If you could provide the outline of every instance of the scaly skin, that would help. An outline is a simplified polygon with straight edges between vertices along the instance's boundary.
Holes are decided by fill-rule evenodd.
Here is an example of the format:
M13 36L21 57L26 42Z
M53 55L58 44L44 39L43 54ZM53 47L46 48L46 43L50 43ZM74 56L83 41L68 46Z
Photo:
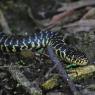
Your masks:
M54 49L58 57L59 57L63 60L69 63L69 64L73 64L71 63L82 66L84 67L79 67L73 70L68 70L73 73L68 74L69 76L71 76L69 77L75 80L77 77L77 79L81 79L82 77L85 78L85 76L89 76L90 75L94 72L95 72L95 65L86 65L88 64L88 60L85 54L78 50L68 46L64 41L62 36L58 33L56 32L46 31L42 31L38 33L34 33L36 34L29 36L31 35L27 36L17 36L7 35L1 32L0 33L0 49L2 52L13 53L18 53L25 50L35 50L41 48L47 47L48 46L52 46ZM43 87L47 87L49 89L48 85L51 81L47 82L47 83L42 85ZM56 85L55 82L54 85ZM53 85L52 87L54 87ZM53 79L52 81L53 82Z
M38 33L33 34L35 35L27 36L13 36L7 35L1 32L0 35L0 50L4 52L8 52L8 53L10 52L15 53L20 52L24 50L31 50L36 49L34 50L41 48L49 46L49 45L53 47L56 53L61 59L66 61L67 62L71 64L74 63L72 64L82 65L86 65L88 63L88 59L87 59L86 55L78 50L68 46L64 41L62 36L57 32L46 31L42 31Z

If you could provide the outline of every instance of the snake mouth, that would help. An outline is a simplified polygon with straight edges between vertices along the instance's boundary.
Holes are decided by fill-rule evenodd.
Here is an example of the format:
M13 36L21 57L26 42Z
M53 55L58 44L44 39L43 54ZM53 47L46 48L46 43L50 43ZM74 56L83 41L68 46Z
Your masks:
M71 47L69 47L66 45L64 45L64 46L56 50L56 54L62 58L60 59L62 59L68 63L73 64L74 64L81 66L89 64L88 63L88 57L87 59L86 54L78 50Z
M85 54L77 50L72 51L74 50L72 49L73 50L69 49L69 51L66 51L66 60L70 63L71 63L82 66L85 65L89 64L88 63L88 59Z
M87 65L88 63L88 57L87 59L86 54L78 50L71 47L66 46L68 45L63 45L63 48L61 44L60 44L56 47L56 51L55 49L57 55L63 60L67 62L67 63L74 64L81 66ZM59 47L58 48L58 46L59 46Z
M82 66L89 64L88 63L88 59L86 58L76 58L76 60L71 60L71 63L76 64Z

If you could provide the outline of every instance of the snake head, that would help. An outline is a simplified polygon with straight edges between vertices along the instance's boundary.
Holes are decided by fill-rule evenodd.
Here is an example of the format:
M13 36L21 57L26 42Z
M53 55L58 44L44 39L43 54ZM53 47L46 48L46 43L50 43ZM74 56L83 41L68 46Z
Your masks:
M64 58L66 62L71 63L78 65L87 65L88 63L88 57L87 59L86 54L76 49L69 47L67 47L63 50L62 51L63 55L62 53L63 57L63 60Z

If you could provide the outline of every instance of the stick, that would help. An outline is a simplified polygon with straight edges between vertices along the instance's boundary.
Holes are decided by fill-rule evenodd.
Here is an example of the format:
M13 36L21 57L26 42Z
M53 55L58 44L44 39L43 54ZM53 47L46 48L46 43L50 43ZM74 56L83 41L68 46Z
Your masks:
M20 67L15 67L12 65L8 68L8 70L11 74L14 79L19 83L21 84L19 85L22 85L26 90L27 91L31 94L29 95L42 95L42 93L40 89L38 89L32 85L32 83L22 74L18 68ZM11 63L13 64L15 63Z
M95 0L83 0L79 1L72 3L67 4L69 3L63 3L61 8L60 8L56 11L66 11L73 10L83 7L95 5Z
M74 95L80 95L78 91L76 89L74 84L70 79L67 74L64 68L63 66L62 68L62 65L59 61L54 53L52 48L50 47L48 47L48 51L51 61L52 59L53 64L58 64L56 67L56 68L58 71L60 75L63 79L64 80L67 82L73 94Z
M0 23L3 29L3 32L7 34L12 34L10 30L7 22L2 11L0 9Z
M77 26L86 27L95 27L95 20L93 19L89 19L91 20L81 20L71 24L65 25L64 24L64 28L67 27L79 27Z

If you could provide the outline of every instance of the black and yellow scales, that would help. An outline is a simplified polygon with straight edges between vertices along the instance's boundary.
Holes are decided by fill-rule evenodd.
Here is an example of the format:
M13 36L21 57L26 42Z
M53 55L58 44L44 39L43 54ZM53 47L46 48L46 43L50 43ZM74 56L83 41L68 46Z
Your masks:
M0 33L0 49L1 51L11 53L9 52L14 53L21 52L23 50L31 50L36 49L34 50L41 48L49 46L52 46L54 49L57 55L63 60L69 63L71 63L79 65L86 65L88 63L88 59L87 59L86 55L78 50L68 46L64 41L62 35L61 35L57 32L46 31L42 31L38 33L34 33L36 34L29 36L31 35L27 36L20 36L6 35L5 33L1 32Z
M78 80L82 78L85 78L91 75L95 72L95 64L89 64L88 66L88 62L89 63L87 58L85 54L78 50L68 46L64 41L63 37L60 33L56 32L46 31L41 31L38 33L34 33L34 35L22 36L18 36L8 35L2 32L0 32L0 50L1 52L10 53L20 53L21 51L28 50L36 50L40 48L43 48L49 46L53 47L53 48L55 51L58 57L60 57L60 58L68 63L77 65L80 66L75 69L70 69L68 73L69 77L74 80L78 79ZM58 76L53 78L52 78L44 83L43 85L42 83L42 87L46 89L50 89L56 86L56 83L59 78Z

